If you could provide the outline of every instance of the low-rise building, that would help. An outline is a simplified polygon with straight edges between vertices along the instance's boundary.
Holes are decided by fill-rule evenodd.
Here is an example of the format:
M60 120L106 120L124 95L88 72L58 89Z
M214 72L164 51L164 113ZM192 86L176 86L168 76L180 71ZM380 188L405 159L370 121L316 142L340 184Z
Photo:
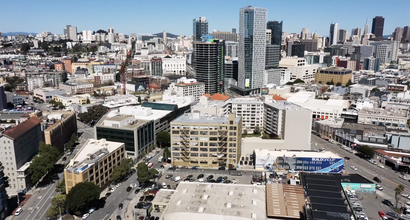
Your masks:
M231 112L238 116L242 117L242 127L243 131L252 133L257 128L262 131L263 125L264 105L262 100L259 98L235 98L233 99L228 99L231 107Z
M368 108L363 108L359 111L358 116L358 124L362 124L383 125L389 128L398 129L404 129L408 128L407 122L408 118L408 111L404 111L397 109L392 109Z
M352 80L352 70L343 68L341 67L329 67L327 68L319 69L315 76L315 83L320 83L324 84L328 82L333 82L335 86L336 84L341 83L341 85L346 85L349 80Z
M166 56L162 58L162 66L163 72L166 76L168 74L181 75L186 75L186 58L182 56L170 57L172 56Z
M172 164L176 166L182 165L185 166L212 167L219 167L236 168L241 152L242 130L242 122L241 117L231 114L225 116L213 117L200 116L199 113L183 114L171 122L171 154Z
M279 63L279 68L284 69L290 70L291 77L291 81L292 80L300 79L306 82L313 82L315 79L315 75L317 71L318 67L318 64L308 65L305 58L293 57L286 57L281 59Z
M202 220L211 218L215 220L266 220L266 197L265 186L257 186L241 184L222 184L200 183L181 182L178 186L163 216L163 220L188 219L198 219Z
M183 77L179 79L178 78L177 83L171 83L168 88L164 93L168 93L173 95L182 96L191 96L195 97L195 101L199 101L200 97L205 94L205 85L203 82L199 82L198 83L196 79L188 79L185 77Z
M403 92L407 91L407 85L395 84L388 84L386 90L386 91L391 92Z
M94 90L94 86L93 83L90 83L78 81L74 82L75 81L69 82L67 80L66 84L62 84L60 85L60 89L65 90L67 94L72 94L70 95L79 94L92 94Z
M66 95L66 91L52 88L50 87L46 87L44 88L38 88L33 91L33 96L44 101L46 103L47 103L54 98L53 97L61 95L60 96Z
M69 142L73 134L77 135L77 121L75 112L59 112L57 113L50 114L47 116L48 122L47 127L44 131L44 137L45 143L54 146L62 152L66 151L65 144Z
M388 146L387 138L385 136L386 131L386 127L382 126L374 125L368 125L353 123L344 123L341 127L335 129L334 136L327 136L346 146L353 147L362 146L360 145L365 145L378 148L387 148Z
M68 107L73 104L79 105L83 105L88 103L90 98L88 94L83 94L85 95L66 96L60 95L55 95L52 99L56 101L57 102L61 102L64 106Z
M70 161L66 168L64 170L64 177L66 192L67 194L77 183L86 182L91 182L100 187L102 187L110 183L111 174L116 166L120 165L121 161L125 159L125 150L124 143L108 141L104 139L97 140L93 139L89 139L81 148L77 154Z

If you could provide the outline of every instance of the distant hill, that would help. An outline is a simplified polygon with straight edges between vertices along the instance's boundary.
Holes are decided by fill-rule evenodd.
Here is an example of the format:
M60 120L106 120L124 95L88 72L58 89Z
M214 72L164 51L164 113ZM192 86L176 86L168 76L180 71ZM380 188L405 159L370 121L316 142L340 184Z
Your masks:
M36 36L37 33L20 32L5 32L7 33L1 33L1 34L3 37L6 36L22 35L30 35L30 34L34 36Z
M167 33L167 37L170 38L176 38L181 35L176 35L171 33ZM154 35L161 38L163 37L163 33L161 32L162 33L152 34Z

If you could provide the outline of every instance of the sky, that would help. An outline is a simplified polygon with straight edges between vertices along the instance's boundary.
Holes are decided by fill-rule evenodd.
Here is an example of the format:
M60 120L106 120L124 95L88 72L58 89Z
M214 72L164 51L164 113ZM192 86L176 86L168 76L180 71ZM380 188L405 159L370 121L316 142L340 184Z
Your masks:
M66 25L76 26L78 32L85 30L95 31L102 29L114 28L115 33L134 34L152 34L161 32L165 30L169 33L180 35L192 35L192 20L202 16L207 18L209 25L209 33L214 30L229 31L236 27L239 32L239 9L249 5L268 9L267 20L283 20L283 31L289 33L300 33L303 28L308 28L311 33L315 32L323 36L328 36L330 23L339 23L339 29L345 29L350 33L352 29L359 27L363 30L367 18L369 18L369 31L371 31L372 17L381 16L385 17L384 36L392 33L396 27L402 27L410 25L410 18L408 14L409 0L395 0L393 5L387 1L375 0L347 0L343 1L323 0L294 0L290 1L278 0L211 0L201 1L189 0L185 1L179 0L124 0L120 1L110 0L78 0L60 1L42 0L38 1L28 0L21 0L17 1L2 1L0 32L28 32L39 33L46 31L62 34Z

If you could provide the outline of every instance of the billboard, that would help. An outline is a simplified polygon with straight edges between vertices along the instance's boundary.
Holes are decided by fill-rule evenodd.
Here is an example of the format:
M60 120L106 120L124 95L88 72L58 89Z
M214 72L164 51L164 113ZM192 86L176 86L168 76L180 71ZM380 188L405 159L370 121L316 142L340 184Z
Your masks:
M402 156L402 162L405 163L410 163L410 157Z

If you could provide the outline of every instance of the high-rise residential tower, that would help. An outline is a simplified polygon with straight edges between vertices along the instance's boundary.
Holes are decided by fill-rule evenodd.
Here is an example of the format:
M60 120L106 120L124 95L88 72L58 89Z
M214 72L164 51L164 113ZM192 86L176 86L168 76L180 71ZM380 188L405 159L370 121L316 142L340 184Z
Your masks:
M410 26L405 26L403 30L403 33L401 41L402 43L406 43L410 42Z
M332 23L330 26L329 42L329 46L336 44L337 44L338 40L338 23Z
M268 21L267 24L267 29L270 29L271 31L271 44L274 45L281 45L282 41L282 31L283 21L280 22L276 21Z
M267 9L249 6L240 9L239 22L239 31L240 39L239 43L238 86L244 89L250 89L261 88L263 85L263 77L265 66L266 42L266 29Z
M64 28L64 32L69 40L78 41L77 32L77 27L74 27L70 25L67 25L65 30Z
M346 30L343 29L339 29L338 40L338 42L343 43L345 43L347 39L347 34Z
M208 22L206 18L207 17L200 17L197 19L193 19L193 41L202 41L202 35L207 35L208 33Z
M163 34L163 42L166 46L167 42L167 33L164 29Z
M373 18L372 27L372 33L375 35L376 39L383 39L384 20L385 19L381 16L375 16L377 17Z

